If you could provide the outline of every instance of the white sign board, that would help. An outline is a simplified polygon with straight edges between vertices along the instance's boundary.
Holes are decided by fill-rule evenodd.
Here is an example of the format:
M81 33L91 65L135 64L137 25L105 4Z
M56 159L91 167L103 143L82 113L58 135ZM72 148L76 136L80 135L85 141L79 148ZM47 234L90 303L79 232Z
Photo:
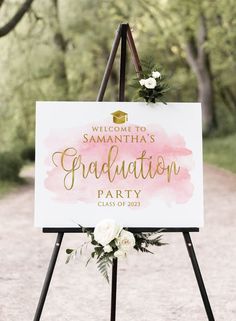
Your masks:
M203 227L203 196L201 107L199 103L183 103L153 104L125 102L37 102L36 111L36 171L35 194L35 226L40 227L75 227L79 224L86 227L93 227L101 220L105 218L112 218L122 225L128 227Z

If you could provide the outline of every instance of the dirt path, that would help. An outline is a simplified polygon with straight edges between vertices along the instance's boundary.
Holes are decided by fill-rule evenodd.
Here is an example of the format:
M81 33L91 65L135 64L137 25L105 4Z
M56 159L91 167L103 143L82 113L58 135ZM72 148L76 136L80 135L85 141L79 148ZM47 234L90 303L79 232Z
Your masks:
M203 321L207 320L182 236L178 234L166 234L164 238L170 245L158 249L156 255L139 255L135 253L126 260L119 263L117 310L117 321ZM27 172L29 184L10 194L0 201L0 317L0 321L32 321L53 244L55 239L55 235L42 234L40 230L33 227L33 170ZM236 175L208 165L205 168L205 204L206 226L201 232L192 235L199 261L214 313L216 321L236 321L236 181ZM93 263L85 269L84 263L65 265L65 249L81 243L83 236L66 234L41 320L71 321L82 320L91 321L109 321L110 297L110 291L109 287L98 273Z

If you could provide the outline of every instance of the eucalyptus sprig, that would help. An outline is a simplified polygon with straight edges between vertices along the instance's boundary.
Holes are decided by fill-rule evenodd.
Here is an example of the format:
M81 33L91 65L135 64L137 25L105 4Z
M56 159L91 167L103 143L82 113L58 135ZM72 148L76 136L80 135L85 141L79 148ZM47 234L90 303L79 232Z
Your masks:
M153 232L148 232L134 233L134 235L136 243L134 247L137 251L139 251L153 254L154 253L147 249L149 245L150 246L162 246L168 244L166 243L161 242L162 235L159 234L164 230L157 230Z
M85 242L78 248L76 249L66 249L66 254L68 254L66 261L66 264L73 260L80 254L80 257L83 253L83 250L86 246L86 250L88 244L92 244L94 247L94 249L90 255L86 263L86 267L92 259L95 259L96 261L97 266L98 270L103 276L107 281L109 284L109 279L108 270L109 268L112 264L114 257L114 253L113 251L109 252L105 252L104 250L104 246L103 246L95 240L94 233L93 231L84 227L80 225L79 226L82 230L82 232L87 234L91 241ZM111 242L113 246L114 249L116 249L116 246L114 242Z
M98 270L109 283L108 269L112 264L114 259L127 256L128 252L134 249L141 252L154 254L147 248L150 246L161 246L167 244L160 241L162 237L159 233L163 230L158 230L154 232L131 233L130 231L121 227L112 220L105 220L97 224L93 232L91 229L87 229L79 225L84 233L90 238L90 241L84 242L78 249L67 249L66 252L68 255L66 263L68 263L79 255L82 255L84 247L86 249L89 244L93 244L93 249L87 261L86 266L92 259L96 260Z

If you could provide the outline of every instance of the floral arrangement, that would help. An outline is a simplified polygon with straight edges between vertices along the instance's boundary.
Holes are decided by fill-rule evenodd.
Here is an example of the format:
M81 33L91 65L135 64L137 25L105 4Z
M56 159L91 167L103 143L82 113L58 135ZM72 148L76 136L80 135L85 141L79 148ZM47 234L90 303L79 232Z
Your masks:
M133 87L137 88L136 96L140 97L138 98L143 98L147 103L152 102L150 103L154 103L158 101L162 102L166 105L165 99L165 95L168 90L169 90L168 86L165 82L165 76L160 72L158 67L151 63L142 62L143 67L143 71L141 71L140 76L136 81Z
M81 247L77 249L67 249L66 252L68 255L66 262L67 263L72 259L76 258L78 254L82 255L82 251L84 247L91 243L93 246L93 250L91 253L86 265L93 259L95 259L97 264L98 269L109 283L108 269L112 264L113 259L122 258L126 257L129 252L133 249L139 251L149 253L153 253L146 248L150 245L159 246L166 244L161 242L161 235L156 235L161 231L152 232L148 233L144 232L140 233L132 233L126 229L123 228L119 225L112 219L107 219L98 223L93 231L82 227L82 231L87 233L88 237L90 237L90 241L83 243Z

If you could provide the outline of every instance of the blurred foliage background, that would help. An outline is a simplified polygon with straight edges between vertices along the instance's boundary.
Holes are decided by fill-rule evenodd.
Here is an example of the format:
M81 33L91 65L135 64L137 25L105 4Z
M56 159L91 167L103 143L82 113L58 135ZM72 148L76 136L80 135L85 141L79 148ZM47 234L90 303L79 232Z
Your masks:
M24 161L34 159L35 100L95 100L103 74L117 26L123 22L129 22L132 29L136 45L141 59L152 58L155 63L159 64L168 76L171 88L167 101L201 101L203 106L203 126L205 139L205 160L235 171L234 159L236 154L236 80L235 76L236 68L235 56L236 46L236 8L234 0L201 0L197 1L181 0L122 0L118 1L112 0L0 0L0 171L4 170L5 163L12 164L13 172L0 175L1 180L15 180ZM117 100L118 69L118 60L111 77L105 100ZM131 82L136 76L132 65L129 60L128 65L127 83ZM132 100L133 94L132 87L127 85L127 101Z

